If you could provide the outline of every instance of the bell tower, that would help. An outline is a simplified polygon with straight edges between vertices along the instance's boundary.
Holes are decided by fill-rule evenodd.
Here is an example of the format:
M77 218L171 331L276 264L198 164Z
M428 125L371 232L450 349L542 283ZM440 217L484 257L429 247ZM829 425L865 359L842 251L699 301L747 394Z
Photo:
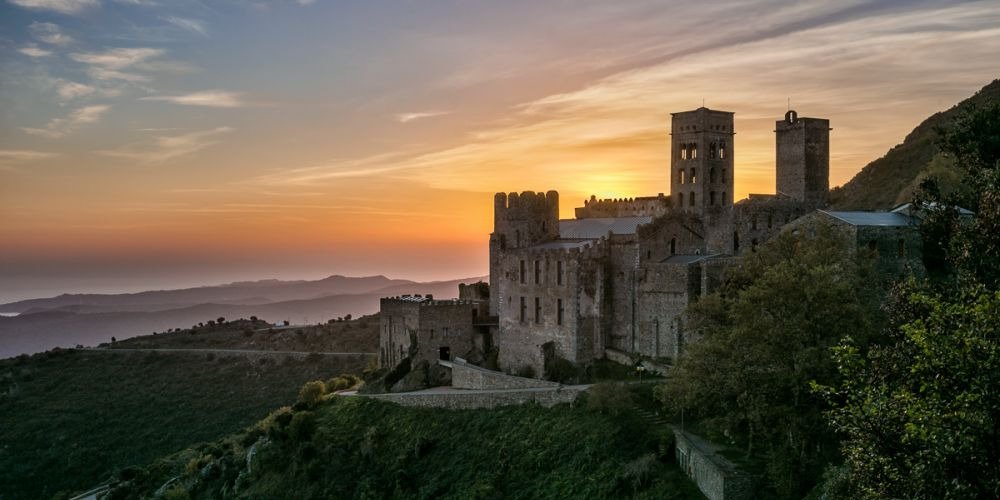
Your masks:
M702 107L692 111L672 113L670 182L672 203L675 208L691 212L700 216L717 207L731 207L733 202L734 113Z

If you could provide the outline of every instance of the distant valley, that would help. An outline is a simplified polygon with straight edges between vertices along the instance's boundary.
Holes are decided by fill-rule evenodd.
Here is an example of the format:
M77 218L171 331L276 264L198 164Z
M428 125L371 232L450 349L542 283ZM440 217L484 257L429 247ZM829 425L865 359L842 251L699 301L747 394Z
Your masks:
M89 346L110 341L111 337L121 339L195 325L219 317L233 319L254 316L272 322L288 321L293 324L317 323L348 315L358 316L377 312L381 297L408 294L430 294L442 298L456 298L459 284L487 279L483 277L425 283L387 278L383 276L359 277L332 276L324 279L311 281L291 281L269 280L233 283L225 285L124 294L66 294L55 297L19 301L0 305L0 358L45 351L55 347Z

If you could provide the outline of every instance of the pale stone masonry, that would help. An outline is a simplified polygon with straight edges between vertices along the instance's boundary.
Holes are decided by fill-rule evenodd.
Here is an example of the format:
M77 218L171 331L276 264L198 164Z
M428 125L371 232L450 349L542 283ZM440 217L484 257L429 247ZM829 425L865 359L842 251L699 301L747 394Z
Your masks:
M696 340L685 326L685 308L723 283L725 270L741 257L788 228L819 220L843 228L844 237L862 247L878 250L883 270L890 273L912 272L920 267L919 236L908 214L891 214L893 225L868 224L862 212L823 212L829 189L829 120L800 117L792 110L776 123L776 194L752 194L734 204L735 147L734 113L703 108L671 115L671 152L666 172L670 194L611 200L592 197L575 210L575 219L559 219L559 195L556 191L497 193L494 199L494 228L489 239L490 283L479 288L467 305L450 305L460 313L430 313L436 309L411 305L412 297L383 301L380 361L389 368L403 359L448 359L447 353L465 357L468 349L476 357L493 350L498 367L507 372L543 376L546 358L559 357L577 364L587 364L612 352L628 356L670 360L683 355L687 343Z

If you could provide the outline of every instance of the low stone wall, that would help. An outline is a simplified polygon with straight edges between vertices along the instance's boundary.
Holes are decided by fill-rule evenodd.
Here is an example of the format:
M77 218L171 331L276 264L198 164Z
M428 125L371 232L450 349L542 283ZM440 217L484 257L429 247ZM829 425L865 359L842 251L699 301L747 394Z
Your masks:
M452 387L459 389L491 390L498 389L519 389L548 387L552 388L559 387L559 383L548 381L514 376L469 364L459 357L452 361L437 361L441 365L452 369Z
M562 403L571 403L590 386L565 386L560 388L547 388L481 391L466 391L451 389L433 389L407 393L373 394L360 396L377 399L411 407L431 407L453 409L476 409L536 403L544 407L549 407Z
M614 349L605 349L605 357L609 360L623 365L630 366L634 364L634 361L630 355L622 351Z
M676 446L675 450L677 462L684 472L690 477L709 500L736 500L749 499L753 497L753 488L752 477L740 471L734 464L718 454L718 447L707 441L693 434L674 429L676 440Z

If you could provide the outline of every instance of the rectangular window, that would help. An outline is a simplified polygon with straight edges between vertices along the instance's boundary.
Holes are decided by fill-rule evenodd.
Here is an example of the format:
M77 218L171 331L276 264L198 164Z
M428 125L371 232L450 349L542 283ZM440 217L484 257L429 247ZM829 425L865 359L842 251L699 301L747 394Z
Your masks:
M521 298L520 296L520 322L525 322L526 316L526 298L522 296Z
M696 180L696 169L692 168L691 170L690 168L690 183L694 184L694 183L698 182Z
M557 284L559 285L563 285L564 280L563 271L563 262L561 261L557 261Z
M526 267L525 262L524 260L520 260L520 267L519 271L520 283L522 284L526 283Z
M905 241L904 239L900 238L897 243L898 248L897 249L898 257L902 258L906 256L906 252Z
M537 324L541 322L541 306L540 297L535 297L534 300L535 311L534 318L534 322Z
M541 273L542 269L540 260L534 260L534 281L536 285L541 283Z
M564 309L563 306L563 299L557 299L557 324L562 326L563 322Z

